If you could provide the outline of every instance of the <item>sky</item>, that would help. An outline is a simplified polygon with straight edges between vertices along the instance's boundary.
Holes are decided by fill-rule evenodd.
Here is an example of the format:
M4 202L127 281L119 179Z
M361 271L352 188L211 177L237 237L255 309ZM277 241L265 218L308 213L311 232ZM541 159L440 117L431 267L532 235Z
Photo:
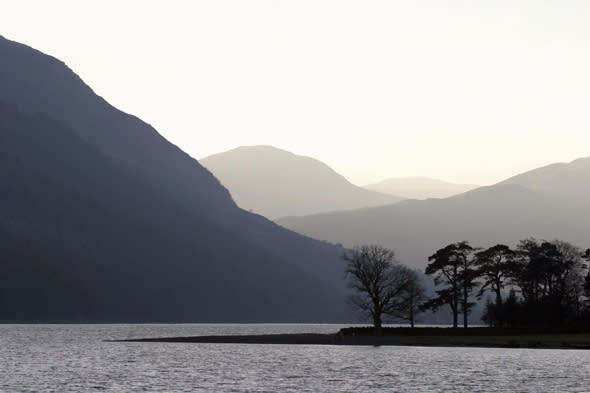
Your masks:
M83 0L65 1L0 0L0 36L27 44L62 60L99 94L115 106L152 124L162 135L197 159L243 145L270 145L321 160L358 186L391 177L427 176L460 183L492 184L518 173L555 162L565 162L590 155L590 1L497 0L311 1Z

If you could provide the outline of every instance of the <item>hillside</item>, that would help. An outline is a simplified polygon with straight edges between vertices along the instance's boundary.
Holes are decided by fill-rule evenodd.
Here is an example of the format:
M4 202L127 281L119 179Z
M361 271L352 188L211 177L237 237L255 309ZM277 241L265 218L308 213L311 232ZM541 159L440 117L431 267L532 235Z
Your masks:
M99 97L60 61L21 44L0 38L0 178L0 244L5 262L0 281L0 320L46 321L51 320L88 321L334 321L348 318L340 257L342 250L284 229L260 216L243 211L235 205L226 189L195 160L167 141L146 123L115 108Z
M363 188L392 195L396 195L408 199L418 199L441 198L445 198L465 192L469 191L478 187L477 185L469 184L457 184L426 177L405 177L401 178L390 178L380 182L363 186Z
M503 181L501 184L520 184L532 190L542 192L572 200L588 200L588 195L590 195L590 157L584 157L569 163L557 163L526 172Z
M352 184L325 164L313 158L298 155L269 146L244 146L235 149L203 158L199 161L216 176L228 189L237 204L241 207L272 219L287 216L298 216L330 211L353 209L388 204L398 202L401 198L363 189Z
M573 199L564 195L583 195L590 182L590 170L579 169L581 161L576 161L570 164L558 166L563 171L576 174L568 178L568 191L554 189L554 184L564 184L559 177L553 178L553 182L544 182L534 191L526 181L532 177L539 180L534 171L493 186L479 188L450 198L419 201L415 200L403 201L394 205L345 212L288 218L278 221L281 225L307 235L334 242L341 242L346 246L369 243L377 243L393 248L402 262L421 268L426 265L428 256L441 247L452 242L467 240L478 246L486 247L500 242L513 245L519 240L530 237L534 237L552 240L557 238L569 241L581 247L588 247L590 243L590 201L584 197ZM522 178L522 185L515 182Z

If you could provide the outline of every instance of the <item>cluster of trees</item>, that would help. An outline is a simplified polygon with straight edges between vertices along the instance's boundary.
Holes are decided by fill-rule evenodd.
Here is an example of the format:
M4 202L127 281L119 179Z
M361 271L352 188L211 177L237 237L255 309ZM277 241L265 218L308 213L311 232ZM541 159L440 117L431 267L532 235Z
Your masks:
M590 262L590 249L583 251L569 243L560 240L548 241L528 239L519 242L514 250L502 243L486 249L474 248L466 241L450 244L436 251L430 258L424 274L433 275L436 288L435 295L427 299L418 273L396 262L393 251L376 245L358 247L343 256L350 285L356 292L349 298L353 305L369 314L376 328L381 329L383 315L399 320L407 320L414 326L415 314L427 310L435 311L448 304L453 316L453 327L458 327L459 315L463 316L463 326L468 328L469 316L476 302L488 294L483 321L492 326L526 327L576 325L590 325L590 271L585 261Z

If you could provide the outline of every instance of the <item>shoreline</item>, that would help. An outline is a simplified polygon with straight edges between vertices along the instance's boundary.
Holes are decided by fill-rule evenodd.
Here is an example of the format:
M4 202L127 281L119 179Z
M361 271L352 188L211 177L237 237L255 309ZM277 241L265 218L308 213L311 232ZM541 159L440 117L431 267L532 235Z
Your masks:
M335 334L282 334L248 335L200 336L143 338L116 340L104 340L108 342L143 342L166 343L196 343L221 344L317 345L375 346L422 346L445 347L517 348L560 349L590 349L590 333L559 333L507 335L466 335L454 334L450 335L402 334L389 334L380 336L364 335L344 335L339 332Z

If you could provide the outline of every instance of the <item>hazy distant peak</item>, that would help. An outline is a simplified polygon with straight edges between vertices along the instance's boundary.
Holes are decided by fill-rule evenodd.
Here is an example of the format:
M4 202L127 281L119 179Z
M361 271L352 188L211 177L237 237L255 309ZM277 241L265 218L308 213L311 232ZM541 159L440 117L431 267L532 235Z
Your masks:
M500 183L517 183L535 178L541 180L544 176L561 175L567 172L582 170L590 170L590 156L587 157L579 158L567 163L554 163L516 175L505 180Z
M239 206L271 218L305 215L328 211L344 210L395 203L402 198L357 187L324 163L314 158L298 155L272 146L258 145L256 146L242 146L231 150L206 157L200 160L228 189Z
M478 187L477 185L464 183L454 183L439 179L423 176L407 176L405 177L398 177L385 179L380 183L403 183L401 182L410 183L430 185L435 184L457 186L463 186Z
M212 155L213 156L220 154L224 154L234 152L238 153L239 152L253 152L265 154L282 154L286 155L297 156L293 153L270 145L243 145L225 152L219 153Z
M589 156L576 159L571 162L570 165L576 166L581 165L584 167L590 167L590 154Z
M377 183L364 186L365 189L372 190L413 199L445 198L454 195L462 193L478 187L477 185L469 184L457 184L437 179L421 176L389 178Z
M284 154L295 155L295 154L289 151L282 149L276 147L271 145L242 145L232 150L253 150L271 152L282 153Z
M346 247L358 244L373 242L394 248L399 259L415 266L424 266L434 250L459 239L466 240L477 246L486 247L499 243L515 245L520 239L531 237L550 239L566 239L574 244L586 247L590 225L590 180L590 158L585 158L566 164L555 164L525 173L499 184L477 188L445 199L408 200L392 205L367 209L278 220L281 225L308 235L334 242L340 242Z
M519 184L536 191L546 192L571 199L586 199L590 192L590 157L585 157L566 163L557 163L549 165L514 176L498 184L500 185L507 184Z
M233 149L223 152L210 155L199 160L200 161L208 160L214 157L229 156L236 156L240 155L245 157L249 157L255 154L259 154L267 156L277 157L281 157L285 159L307 159L311 161L316 162L327 167L328 165L314 158L308 156L298 155L289 151L285 150L269 145L244 145Z
M507 198L517 196L537 195L532 189L520 184L498 184L496 185L479 187L461 194L453 196L449 198L455 200L477 198L492 198L496 197Z
M296 176L310 175L317 172L325 176L331 176L338 177L340 181L352 185L346 178L321 161L311 157L300 155L269 145L255 145L251 146L242 146L223 152L214 154L206 157L199 160L205 167L216 166L218 171L224 169L217 166L217 163L226 162L234 162L238 161L247 168L261 170L268 174L291 176Z

